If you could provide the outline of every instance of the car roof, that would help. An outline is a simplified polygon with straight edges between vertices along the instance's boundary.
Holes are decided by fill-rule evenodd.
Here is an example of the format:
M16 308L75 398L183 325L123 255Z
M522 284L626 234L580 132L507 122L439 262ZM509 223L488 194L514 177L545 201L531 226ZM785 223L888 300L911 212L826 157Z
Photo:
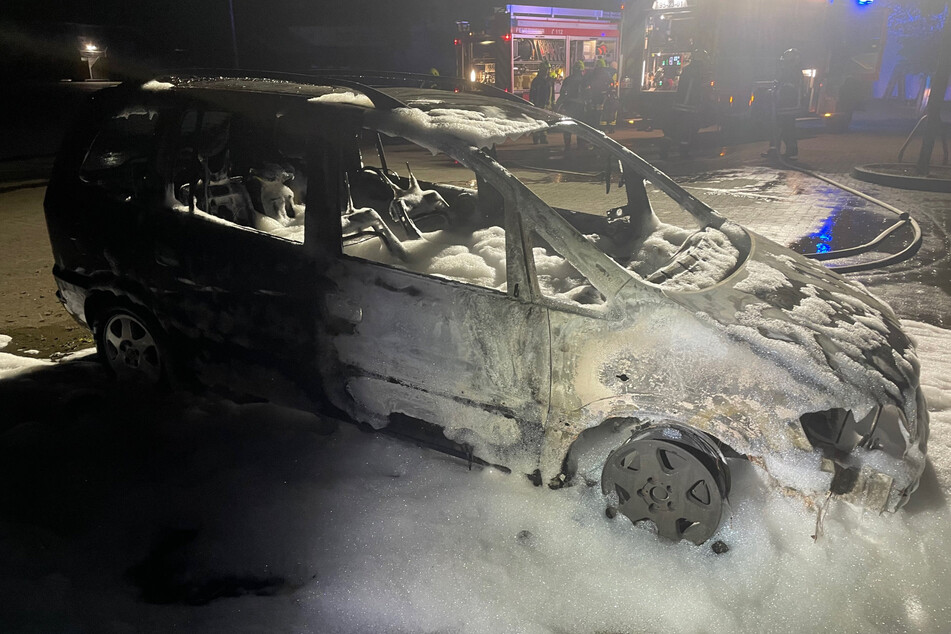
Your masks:
M378 110L391 110L404 107L416 108L428 113L433 110L484 110L492 107L493 117L516 121L528 118L553 123L563 119L561 115L536 107L525 100L491 86L470 82L457 78L447 78L392 72L365 72L317 71L313 74L267 73L217 70L213 71L185 71L166 75L145 83L142 88L147 90L178 89L210 90L232 92L255 92L317 100L326 104L369 105ZM371 102L328 98L332 94L344 96L348 92L365 96Z

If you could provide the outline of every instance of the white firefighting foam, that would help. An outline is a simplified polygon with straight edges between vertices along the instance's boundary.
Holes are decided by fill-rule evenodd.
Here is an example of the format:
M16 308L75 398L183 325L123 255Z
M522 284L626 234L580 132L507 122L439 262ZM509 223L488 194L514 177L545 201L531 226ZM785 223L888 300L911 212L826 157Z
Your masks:
M374 237L343 247L347 255L505 292L506 286L505 233L500 226L491 226L468 234L445 230L425 233L422 239L402 241L402 245L409 257L405 262L390 250L382 239ZM708 228L684 253L694 254L685 268L679 268L671 278L658 283L667 290L694 291L710 287L721 280L737 266L738 252L723 233ZM533 252L537 276L543 295L579 304L597 304L604 300L584 277L563 257L543 247L534 247ZM643 279L673 257L691 232L668 225L661 224L645 238L636 242L629 269L636 277Z
M155 91L161 91L170 90L174 88L174 84L167 82L161 82L157 80L150 80L142 85L142 90Z
M373 108L373 103L365 94L345 91L343 92L335 92L329 93L308 99L309 102L322 103L344 103Z
M506 279L504 230L496 225L467 234L460 234L446 230L425 233L422 239L401 241L409 260L403 261L392 252L381 238L374 237L344 247L344 254L411 270L419 273L443 277L466 283L504 291Z
M547 128L547 122L532 119L526 115L516 118L493 106L484 106L468 110L453 108L434 108L425 111L417 108L399 108L392 110L386 118L381 118L381 131L391 136L404 137L421 143L435 133L447 133L477 148L490 147L494 144L500 144L509 139L516 139L526 134Z
M661 270L666 272L668 277L659 283L667 290L684 291L696 291L708 288L727 277L737 266L739 259L739 251L732 243L727 235L715 229L707 228L690 235L675 252L669 264L664 264Z
M37 361L0 352L0 361L24 368L9 378L29 383L47 401L76 402L76 410L54 426L27 422L0 435L2 455L34 456L41 462L58 450L85 475L75 486L52 486L32 494L61 515L83 503L72 530L48 531L40 514L0 520L0 584L9 600L0 611L3 623L38 623L119 631L217 628L229 631L363 632L368 631L546 632L657 631L944 631L951 615L945 590L951 582L951 396L951 331L907 320L902 326L917 339L932 422L929 469L908 506L894 515L865 514L833 498L819 511L771 487L756 466L733 459L732 515L708 544L668 543L622 518L607 520L599 488L579 485L558 492L531 485L523 476L474 467L407 443L362 433L344 424L333 436L320 436L318 417L266 404L239 405L209 397L176 394L147 425L140 413L114 408L107 417L84 418L81 395L99 386L99 371L93 363L73 364L73 383L58 384L55 373L25 371ZM131 579L145 561L181 589L227 587L228 580L245 580L246 588L202 606L146 603ZM730 552L715 556L709 543L725 541ZM277 584L256 595L254 581ZM182 545L168 539L178 533L192 536ZM54 478L66 466L46 464Z

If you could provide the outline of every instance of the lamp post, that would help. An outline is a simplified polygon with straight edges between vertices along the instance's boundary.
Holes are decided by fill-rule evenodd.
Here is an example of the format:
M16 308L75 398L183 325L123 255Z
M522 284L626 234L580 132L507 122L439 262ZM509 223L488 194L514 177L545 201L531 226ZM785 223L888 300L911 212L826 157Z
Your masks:
M234 68L239 70L240 66L239 61L238 46L236 37L236 33L233 0L228 0L228 4L230 23Z
M106 55L106 50L91 40L82 39L79 48L81 60L87 63L89 76L88 79L98 79L97 72L94 67L99 60Z

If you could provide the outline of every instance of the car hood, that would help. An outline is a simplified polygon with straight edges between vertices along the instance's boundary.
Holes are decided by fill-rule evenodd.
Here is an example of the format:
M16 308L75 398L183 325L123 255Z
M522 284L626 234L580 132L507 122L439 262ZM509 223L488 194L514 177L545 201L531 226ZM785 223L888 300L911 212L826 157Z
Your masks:
M902 331L897 318L889 306L871 295L866 289L821 265L750 231L750 255L729 277L713 287L695 292L663 291L668 298L715 326L726 331L732 338L741 340L802 376L812 372L827 375L830 369L838 379L883 405L891 404L903 410L908 422L908 431L912 441L920 435L916 395L919 379L919 364L912 342Z

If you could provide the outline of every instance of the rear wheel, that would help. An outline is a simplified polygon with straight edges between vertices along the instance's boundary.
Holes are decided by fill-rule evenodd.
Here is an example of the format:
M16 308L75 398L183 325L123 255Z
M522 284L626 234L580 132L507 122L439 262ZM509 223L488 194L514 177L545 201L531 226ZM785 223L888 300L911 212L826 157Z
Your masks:
M604 495L617 495L617 509L634 523L649 520L653 522L659 535L675 541L686 539L700 545L715 533L728 509L727 499L730 487L729 469L719 448L702 433L682 425L667 424L636 432L608 456L602 472L602 490Z
M148 386L158 386L166 380L168 356L164 348L161 330L150 316L139 310L126 307L114 307L107 310L97 324L96 341L99 355L108 368L119 381Z

